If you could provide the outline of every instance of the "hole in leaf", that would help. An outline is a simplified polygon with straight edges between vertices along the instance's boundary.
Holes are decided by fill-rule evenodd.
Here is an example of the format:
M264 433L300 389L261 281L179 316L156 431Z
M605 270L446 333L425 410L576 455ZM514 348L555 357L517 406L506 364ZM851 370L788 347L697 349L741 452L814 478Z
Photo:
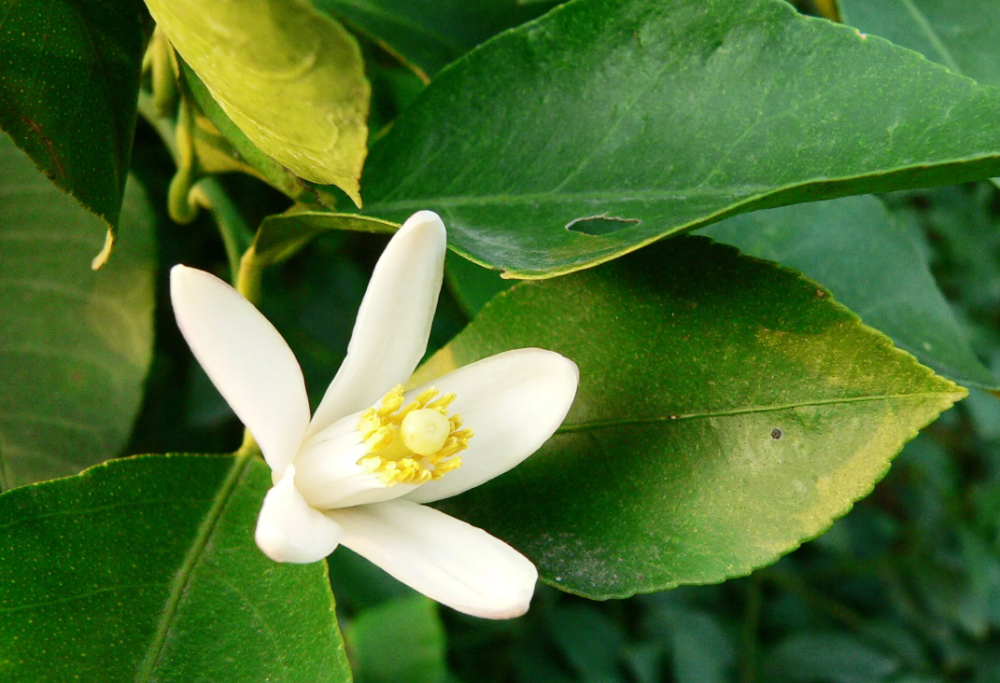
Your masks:
M774 440L778 440L782 438L783 434L782 429L776 428L771 431L771 438Z
M593 236L601 236L615 232L631 225L641 224L640 219L609 216L605 212L604 214L574 219L565 225L566 229L572 231Z

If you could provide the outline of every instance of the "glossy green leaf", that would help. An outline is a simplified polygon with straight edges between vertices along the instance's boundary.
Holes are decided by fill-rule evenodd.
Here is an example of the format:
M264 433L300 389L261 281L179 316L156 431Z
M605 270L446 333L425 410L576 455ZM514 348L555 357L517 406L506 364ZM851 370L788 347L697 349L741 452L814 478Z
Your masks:
M425 76L432 76L443 67L502 30L525 22L540 15L554 4L553 0L527 5L516 0L417 0L315 0L318 8L346 21L386 44L406 60L420 69Z
M137 0L110 2L103 0L0 0L0 125L52 181L69 192L111 226L117 226L128 172L136 115L136 104L144 43L142 3Z
M844 22L862 31L883 37L898 45L918 51L931 60L943 64L956 73L967 75L983 84L1000 86L1000 4L992 0L965 0L958 2L942 0L840 0Z
M270 485L270 470L257 458L179 455L145 456L113 461L74 477L16 489L0 496L0 667L0 678L12 681L73 681L103 683L110 681L200 681L244 683L248 681L345 682L350 679L324 563L301 565L273 563L257 549L252 535L263 495Z
M147 6L180 55L200 77L222 109L256 146L305 180L341 187L360 207L359 178L366 153L367 119L370 91L357 42L340 24L314 9L307 0L258 0L207 4L193 0L174 1L148 0Z
M446 634L435 603L420 594L388 601L363 611L352 621L345 633L352 655L357 683L444 683L447 679L446 650Z
M465 330L418 373L420 381L505 349L534 346L558 351L579 364L581 378L577 398L563 426L538 453L502 477L440 504L442 508L507 540L537 564L543 581L591 597L617 597L690 583L709 583L748 573L823 532L877 481L905 442L966 392L932 373L833 300L827 291L794 273L701 238L680 237L591 271L546 282L523 283L494 299Z
M734 217L706 229L703 233L717 240L736 246L749 255L779 262L800 272L830 289L837 300L859 315L863 322L889 335L896 345L939 373L958 383L990 390L1000 389L996 380L975 356L951 308L941 292L907 229L894 221L882 203L874 197L863 196L781 208Z
M0 479L0 489L76 473L85 467L118 455L128 439L143 398L143 385L152 355L156 249L151 210L139 185L129 184L121 217L123 234L114 258L101 271L91 269L91 257L104 242L104 223L50 183L5 135L0 134L0 315Z
M670 0L575 0L480 47L441 74L372 149L366 169L368 213L398 222L419 208L440 212L456 248L474 260L525 279L566 273L612 259L669 234L698 227L735 213L779 205L906 187L955 183L1000 174L1000 90L982 87L883 40L825 20L801 16L784 0Z

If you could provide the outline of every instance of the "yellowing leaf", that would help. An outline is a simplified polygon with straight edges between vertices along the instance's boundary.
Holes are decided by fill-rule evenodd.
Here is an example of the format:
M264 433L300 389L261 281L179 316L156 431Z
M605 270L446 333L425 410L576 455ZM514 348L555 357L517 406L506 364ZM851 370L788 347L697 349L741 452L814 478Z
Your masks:
M357 41L339 24L314 10L306 0L233 0L205 3L188 0L148 0L149 10L179 53L200 77L228 116L259 148L306 180L340 187L360 206L359 178L366 154L367 125L370 91Z

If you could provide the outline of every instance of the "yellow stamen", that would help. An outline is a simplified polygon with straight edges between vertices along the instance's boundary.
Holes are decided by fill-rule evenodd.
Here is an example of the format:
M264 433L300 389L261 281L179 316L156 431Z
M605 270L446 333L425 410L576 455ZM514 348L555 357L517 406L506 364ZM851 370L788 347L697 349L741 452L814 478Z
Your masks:
M368 453L357 462L366 473L377 474L386 487L402 483L416 485L440 479L447 473L461 466L462 460L456 454L466 449L474 433L469 429L462 429L463 421L458 414L448 416L448 408L456 397L450 393L442 395L434 388L427 389L404 407L404 394L402 385L397 385L383 397L379 405L361 413L357 427L368 447Z

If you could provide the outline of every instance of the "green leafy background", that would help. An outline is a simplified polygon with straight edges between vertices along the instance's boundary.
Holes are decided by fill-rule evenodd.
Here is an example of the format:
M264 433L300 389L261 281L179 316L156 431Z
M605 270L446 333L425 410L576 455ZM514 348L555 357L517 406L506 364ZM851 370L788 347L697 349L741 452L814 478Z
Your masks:
M523 467L441 506L506 538L538 562L544 579L528 616L489 624L437 607L342 548L323 566L274 565L257 551L251 534L269 473L254 457L175 455L119 459L72 477L14 488L0 496L0 678L19 680L349 680L348 664L358 681L863 682L991 681L1000 678L1000 405L994 396L1000 364L1000 200L988 182L927 189L998 174L996 20L990 2L841 2L847 27L800 15L778 0L497 2L473 3L317 2L330 41L344 49L351 83L371 82L371 154L360 183L366 215L353 214L348 196L365 150L354 146L349 180L321 179L283 163L310 128L284 116L269 142L235 123L261 103L220 97L221 88L247 83L243 67L180 61L175 92L173 67L143 76L132 167L152 201L133 188L125 196L117 248L102 271L88 266L119 206L128 165L142 45L153 28L139 5L0 1L0 125L14 140L0 154L0 380L0 460L4 488L68 474L119 454L165 451L228 452L238 446L242 428L193 361L177 331L164 289L166 268L178 261L231 277L251 242L265 273L261 308L293 345L315 403L343 358L357 306L386 236L416 207L444 214L453 247L424 377L513 346L541 344L575 359L583 371L579 398L561 432ZM166 221L167 189L178 163L212 176L184 198L202 212L183 228ZM277 33L250 61L311 50ZM229 18L266 6L295 24L297 3L275 0L238 7ZM906 445L884 482L876 483L904 443L966 392L970 395ZM521 278L565 277L516 285L458 254ZM743 252L699 238L657 238L697 228ZM289 98L269 97L268 109L287 115ZM832 14L835 2L797 3ZM902 188L895 194L825 199Z
M6 136L0 136L0 277L0 375L4 379L0 397L0 483L4 489L34 481L73 474L90 465L122 454L143 397L143 384L152 357L154 278L157 269L153 211L140 186L133 182L127 189L121 223L124 235L112 261L98 272L91 269L91 258L100 250L106 229L102 221L51 184Z

